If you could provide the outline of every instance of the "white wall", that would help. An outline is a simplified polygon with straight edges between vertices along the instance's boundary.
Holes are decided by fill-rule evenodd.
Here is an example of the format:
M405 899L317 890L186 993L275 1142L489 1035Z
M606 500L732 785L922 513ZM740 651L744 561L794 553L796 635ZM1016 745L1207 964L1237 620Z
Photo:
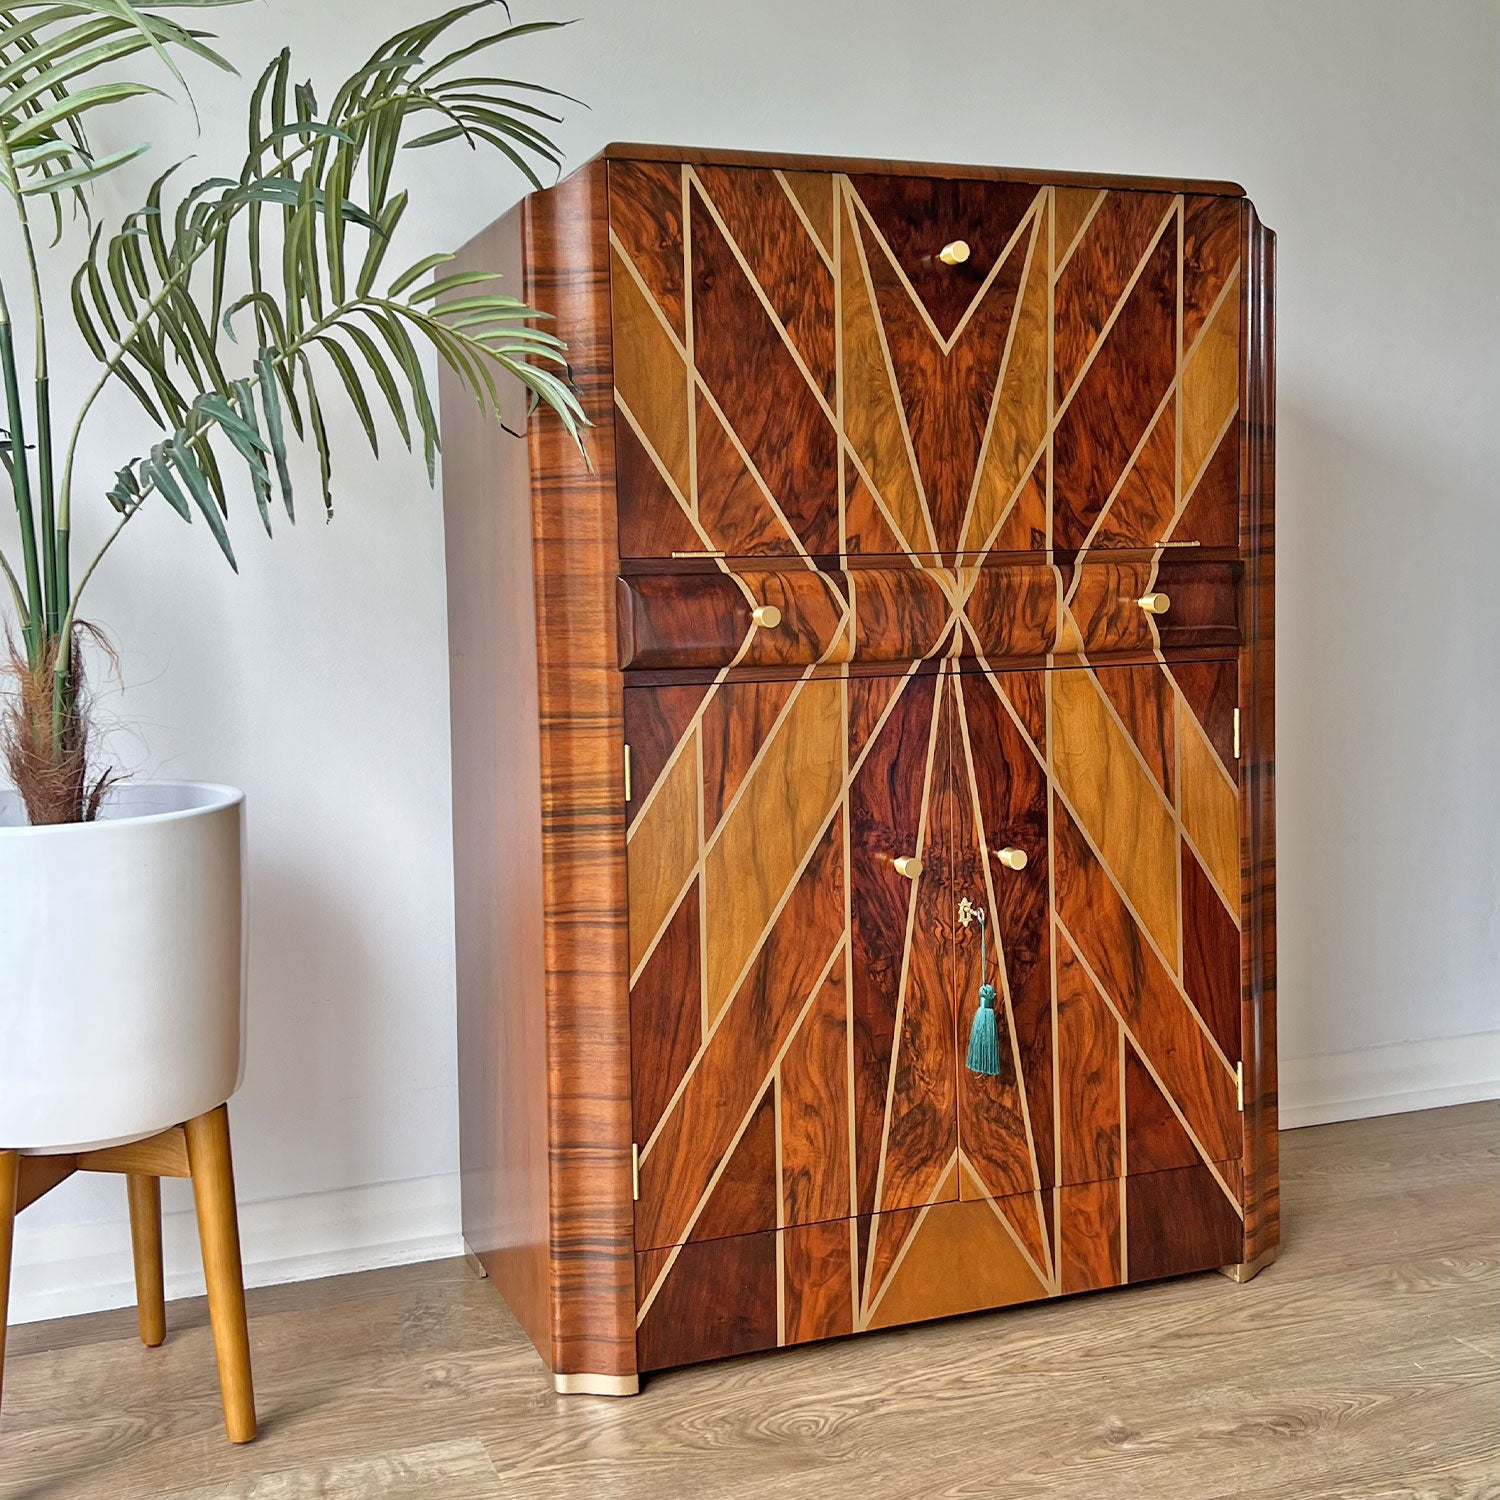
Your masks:
M512 66L585 98L559 133L572 163L615 138L1239 179L1280 236L1280 654L1281 1014L1285 1113L1291 1123L1499 1093L1500 691L1493 654L1500 637L1500 420L1500 12L1491 0L1278 0L1262 3L953 0L941 7L871 0L769 0L747 7L668 0L582 0L577 27L515 45ZM339 422L338 518L324 527L308 487L304 525L268 544L242 508L234 530L243 576L231 578L200 527L144 515L99 580L88 610L119 642L125 691L109 696L120 754L133 771L233 781L248 789L252 836L252 1012L250 1068L233 1114L249 1276L261 1281L455 1250L457 1223L446 660L440 508L416 459L361 457L352 421ZM13 1316L22 1319L128 1300L128 1244L118 1183L71 1182L22 1221ZM274 0L210 18L249 72L285 40L323 81L361 60L374 38L435 8L410 0ZM518 179L495 166L478 175L461 149L418 183L413 251L459 244L518 197ZM176 113L146 112L163 159L196 151L190 173L239 160L245 83L202 82L203 138L193 141ZM139 425L124 404L98 425L87 461L94 482L139 448ZM194 1285L190 1219L177 1213L168 1227L175 1290ZM62 359L53 383L65 392L88 375L87 357ZM519 20L551 8L517 0Z

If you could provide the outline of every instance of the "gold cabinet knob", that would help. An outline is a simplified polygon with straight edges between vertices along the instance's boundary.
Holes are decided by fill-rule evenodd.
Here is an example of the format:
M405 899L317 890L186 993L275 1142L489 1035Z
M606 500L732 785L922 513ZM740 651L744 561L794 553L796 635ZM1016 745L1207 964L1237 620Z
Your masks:
M1001 864L1016 872L1025 869L1028 863L1028 855L1023 849L1013 846L1006 846L994 851Z
M921 874L922 866L921 860L915 856L899 856L894 859L895 867L899 874L914 881Z
M1141 609L1152 615L1162 615L1166 613L1170 606L1169 596L1160 592L1152 592L1143 595L1136 601Z
M753 609L752 614L753 623L759 627L768 629L778 627L782 620L782 612L777 606L769 604L762 604Z
M959 239L944 245L938 253L937 259L948 265L957 265L966 262L970 256L970 247L966 241Z

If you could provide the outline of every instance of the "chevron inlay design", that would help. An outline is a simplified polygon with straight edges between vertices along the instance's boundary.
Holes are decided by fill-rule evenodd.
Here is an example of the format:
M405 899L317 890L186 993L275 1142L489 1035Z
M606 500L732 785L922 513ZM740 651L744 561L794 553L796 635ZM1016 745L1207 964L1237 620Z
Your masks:
M1236 661L1174 658L1133 599L1155 585L1167 542L1234 550L1239 529L1240 202L1228 198L630 162L611 165L611 240L621 557L724 554L714 580L736 625L697 680L625 688L634 784L627 840L641 1368L679 1362L678 1309L723 1300L722 1354L1169 1274L1174 1223L1193 1222L1200 1254L1238 1260L1241 1226L1239 789L1234 747ZM971 1074L962 1059L979 979L978 929L955 922L961 896L985 907L998 955L1000 1074ZM786 623L776 637L753 624L751 608L773 588ZM876 639L903 643L879 670L857 668ZM933 250L962 238L970 257L950 267ZM1028 854L1019 872L997 858L1006 846ZM989 561L1028 553L1003 575ZM652 665L643 624L636 665Z

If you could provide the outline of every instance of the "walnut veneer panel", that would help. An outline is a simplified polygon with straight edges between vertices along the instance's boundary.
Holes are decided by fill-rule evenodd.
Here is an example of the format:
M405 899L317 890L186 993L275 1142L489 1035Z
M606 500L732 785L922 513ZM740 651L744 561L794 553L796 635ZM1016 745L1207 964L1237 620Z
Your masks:
M600 163L525 201L520 209L521 294L568 327L571 371L591 422L588 463L555 421L528 424L530 554L515 524L527 512L513 457L465 399L451 395L444 408L444 439L460 448L458 470L446 476L454 665L456 864L461 1015L465 1015L461 1085L467 1115L465 1225L482 1257L513 1244L496 1277L555 1372L631 1377L635 1370L631 1233L631 1156L621 686L614 664L614 584L618 563L609 400L612 389L605 172ZM493 268L506 243L480 238L460 263ZM497 232L514 245L515 224Z
M464 1237L549 1365L552 1353L547 1037L544 965L540 728L530 510L528 450L496 424L474 420L472 400L443 366L440 370L449 620L462 1193ZM498 269L515 284L522 278L523 209L517 208L463 250L455 263L460 269ZM524 419L524 402L519 387L505 391L510 426Z

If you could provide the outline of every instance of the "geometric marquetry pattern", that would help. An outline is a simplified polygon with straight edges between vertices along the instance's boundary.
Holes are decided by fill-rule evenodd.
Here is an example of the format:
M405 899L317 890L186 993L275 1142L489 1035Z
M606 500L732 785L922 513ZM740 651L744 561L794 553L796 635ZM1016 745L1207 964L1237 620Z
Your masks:
M746 569L817 572L804 643L765 661L745 642L700 680L626 688L625 731L634 770L627 839L640 1346L643 1369L1236 1261L1241 1231L1239 796L1232 729L1239 688L1234 660L1179 660L1159 648L1128 665L1110 664L1096 623L1121 594L1108 569L1073 564L1076 549L1151 549L1143 589L1170 541L1231 550L1238 544L1239 202L1210 197L619 162L610 164L617 484L622 558L722 552L725 588L746 592ZM929 642L875 676L851 673L853 622L839 563L872 557L919 573L940 604ZM1006 671L978 565L988 553L1045 553L1053 650L1069 667ZM985 907L999 955L1000 1074L981 1077L960 1065L980 973L976 932L954 922L961 895ZM959 237L972 247L962 267L938 264L932 250ZM995 857L1004 845L1028 852L1021 872Z

